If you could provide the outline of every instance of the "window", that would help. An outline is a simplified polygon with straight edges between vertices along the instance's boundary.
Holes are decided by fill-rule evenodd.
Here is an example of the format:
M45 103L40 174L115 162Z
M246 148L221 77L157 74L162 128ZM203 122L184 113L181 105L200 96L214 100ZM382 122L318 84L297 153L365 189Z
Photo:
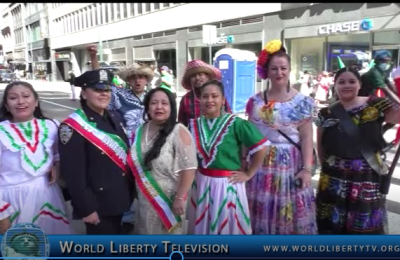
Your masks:
M154 8L155 10L159 10L160 8L160 3L154 3Z
M311 37L309 38L303 38L288 40L290 42L289 47L290 45L289 51L291 58L291 74L290 81L294 82L300 78L300 72L308 71L311 74L315 76L323 70L324 70L325 58L324 46L326 46L325 37Z
M129 5L131 4L127 3L123 6L123 19L128 18L128 9L130 8Z
M145 10L146 12L150 12L151 10L151 4L149 3L145 3Z
M142 3L138 3L138 14L142 14L143 13L142 6L143 4Z
M33 42L41 40L41 35L40 24L38 21L30 26L30 42Z
M110 12L109 7L110 4L105 4L106 9L105 10L105 23L108 23L110 20L109 16L112 14L109 14L109 10Z
M132 3L130 5L130 16L135 16L135 5L136 4Z
M92 11L93 13L92 7L89 7L87 10L86 14L87 24L87 28L91 28L92 26Z
M170 4L168 3L163 3L163 7L169 7Z
M76 31L78 31L82 29L81 18L80 11L78 11L75 13L76 19Z
M114 21L116 20L120 20L121 18L121 7L119 3L115 4L114 3L114 8L116 8L115 16L114 19L115 17Z

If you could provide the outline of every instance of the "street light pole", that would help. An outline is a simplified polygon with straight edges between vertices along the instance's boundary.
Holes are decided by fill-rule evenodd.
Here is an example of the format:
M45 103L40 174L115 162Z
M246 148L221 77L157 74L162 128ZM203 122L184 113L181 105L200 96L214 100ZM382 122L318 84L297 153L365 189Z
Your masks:
M100 56L99 58L102 63L103 61L103 45L101 37L101 26L100 24L98 29L99 43L99 56Z
M212 34L210 29L209 32L209 40L210 38L209 47L209 58L211 67L213 65L212 56L212 43L211 38L212 40Z

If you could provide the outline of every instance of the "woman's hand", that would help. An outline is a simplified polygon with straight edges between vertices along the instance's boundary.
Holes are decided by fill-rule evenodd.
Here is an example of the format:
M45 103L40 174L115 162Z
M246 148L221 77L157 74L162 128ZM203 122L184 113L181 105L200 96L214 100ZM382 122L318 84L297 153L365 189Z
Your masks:
M86 223L87 223L91 224L96 225L100 223L100 220L98 215L97 212L94 212L92 213L86 217L85 216L82 220Z
M90 57L95 57L97 54L97 46L94 44L89 45L87 47L87 51Z
M249 180L250 178L249 174L247 172L241 171L234 171L230 173L232 174L229 178L229 182L233 184L239 183L241 182L245 182Z
M11 222L9 216L8 218L1 220L0 221L0 234L5 234L5 233L11 226Z
M175 197L175 199L173 203L173 210L174 214L181 216L182 215L185 213L185 208L186 204L184 199L183 198Z
M50 184L54 184L57 180L57 167L55 166L53 166L50 172Z
M302 183L302 185L301 189L309 188L311 185L311 180L312 176L311 171L309 171L305 169L303 169L297 174L295 178L297 179L301 179Z

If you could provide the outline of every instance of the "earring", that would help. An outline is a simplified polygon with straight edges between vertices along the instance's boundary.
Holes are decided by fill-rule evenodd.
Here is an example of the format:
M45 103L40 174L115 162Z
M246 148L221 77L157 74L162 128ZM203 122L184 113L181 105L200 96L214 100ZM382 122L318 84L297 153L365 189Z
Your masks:
M222 104L220 111L220 115L222 116L225 115L225 110L224 106L226 105Z
M267 79L267 83L265 91L267 92L265 93L268 93L270 86L270 81L271 80Z
M290 80L288 80L287 91L288 94L290 91Z

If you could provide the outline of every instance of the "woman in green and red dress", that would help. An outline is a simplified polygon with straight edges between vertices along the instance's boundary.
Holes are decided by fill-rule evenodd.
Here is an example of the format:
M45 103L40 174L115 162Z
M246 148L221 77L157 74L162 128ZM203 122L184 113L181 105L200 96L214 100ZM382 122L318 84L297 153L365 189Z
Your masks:
M223 107L226 101L222 83L213 79L205 83L201 88L201 106L203 110L203 115L196 119L192 119L190 125L191 132L195 139L196 147L199 160L199 166L192 189L191 208L189 215L190 223L190 233L199 234L252 234L245 184L255 173L262 162L266 149L265 145L266 141L259 131L250 123L232 114L224 113ZM252 160L247 169L241 169L241 152L243 146L249 148L248 159L252 155Z

